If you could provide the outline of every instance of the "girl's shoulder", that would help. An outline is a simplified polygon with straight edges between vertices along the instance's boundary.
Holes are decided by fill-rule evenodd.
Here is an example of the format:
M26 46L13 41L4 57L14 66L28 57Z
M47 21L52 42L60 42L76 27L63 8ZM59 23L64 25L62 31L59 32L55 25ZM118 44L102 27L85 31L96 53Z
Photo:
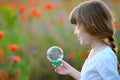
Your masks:
M103 50L99 51L94 60L95 60L99 62L99 65L101 62L101 65L104 61L108 61L115 62L117 61L117 58L115 54L112 49L108 46L106 46Z
M107 63L111 63L116 64L117 62L117 57L113 51L108 45L106 48L99 52L99 56L98 54L97 57L99 64Z
M109 58L113 57L111 58L116 58L116 56L114 52L110 46L105 46L107 47L100 52L100 56L104 58L103 59Z

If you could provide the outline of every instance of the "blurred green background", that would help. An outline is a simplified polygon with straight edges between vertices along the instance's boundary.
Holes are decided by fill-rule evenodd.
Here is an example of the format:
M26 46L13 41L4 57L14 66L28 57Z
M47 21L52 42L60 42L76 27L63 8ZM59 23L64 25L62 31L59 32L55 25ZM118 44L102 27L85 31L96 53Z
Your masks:
M48 48L52 46L58 46L62 48L64 52L64 57L63 59L65 60L74 67L79 70L81 69L82 65L88 54L88 52L89 48L81 46L74 35L72 26L69 22L69 15L72 9L80 3L88 0L23 0L0 0L0 79L5 80L57 80L74 80L73 78L69 76L65 76L56 74L52 65L51 66L52 63L47 60L47 56L46 53ZM115 36L117 45L119 50L118 51L118 58L120 61L120 8L120 0L103 0L111 9L115 18L114 24L116 31Z

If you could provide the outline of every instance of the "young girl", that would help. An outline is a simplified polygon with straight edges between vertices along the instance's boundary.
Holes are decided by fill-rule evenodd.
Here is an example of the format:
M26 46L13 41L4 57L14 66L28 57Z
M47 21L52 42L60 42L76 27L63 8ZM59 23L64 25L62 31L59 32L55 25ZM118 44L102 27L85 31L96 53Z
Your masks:
M59 74L65 75L69 75L76 79L77 80L120 80L120 77L118 73L118 68L117 63L118 63L116 55L117 52L115 51L117 50L114 42L114 36L113 38L114 33L113 24L112 25L113 20L110 12L107 6L101 1L97 1L93 0L95 1L87 1L82 3L73 9L73 10L70 15L70 22L75 25L74 29L74 33L77 37L80 42L81 45L90 46L91 48L91 50L89 54L87 59L86 59L81 71L81 72L78 71L71 66L66 62L62 60L62 65L58 67L55 67L55 71Z

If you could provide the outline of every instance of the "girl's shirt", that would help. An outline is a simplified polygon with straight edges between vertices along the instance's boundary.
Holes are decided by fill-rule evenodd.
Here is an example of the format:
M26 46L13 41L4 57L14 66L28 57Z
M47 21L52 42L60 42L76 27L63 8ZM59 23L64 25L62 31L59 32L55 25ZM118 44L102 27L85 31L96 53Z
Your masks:
M81 76L80 80L120 80L120 77L118 73L117 64L117 59L115 54L109 46L105 46L107 47L105 48L99 52L98 52L90 59L86 59L86 60L82 68L81 72Z

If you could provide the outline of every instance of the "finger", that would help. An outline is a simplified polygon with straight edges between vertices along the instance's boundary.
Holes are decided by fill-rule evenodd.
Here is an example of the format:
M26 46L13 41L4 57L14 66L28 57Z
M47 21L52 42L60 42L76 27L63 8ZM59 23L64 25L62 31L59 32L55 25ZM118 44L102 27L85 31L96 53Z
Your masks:
M55 69L55 72L59 73L58 72L59 68L57 66Z
M55 69L55 72L57 72L57 69Z
M56 65L52 64L53 67L56 68Z
M63 66L63 63L61 63L60 66L57 67L59 67Z

